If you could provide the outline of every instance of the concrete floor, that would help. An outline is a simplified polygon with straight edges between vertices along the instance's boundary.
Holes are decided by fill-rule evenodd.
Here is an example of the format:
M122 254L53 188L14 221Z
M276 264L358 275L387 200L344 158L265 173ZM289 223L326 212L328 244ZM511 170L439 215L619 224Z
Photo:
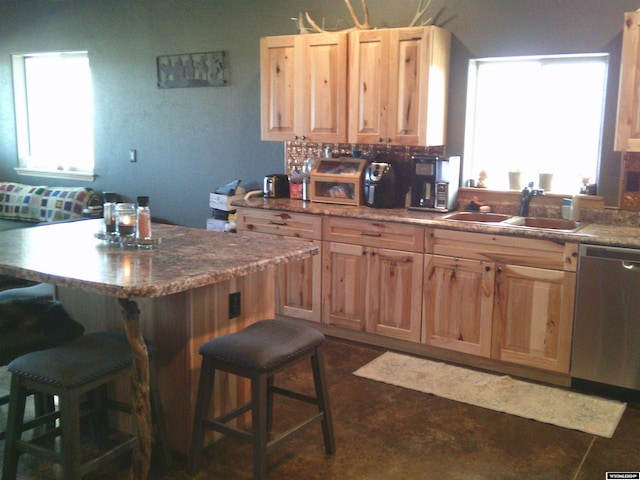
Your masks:
M337 448L336 456L325 456L320 426L314 427L269 454L269 479L452 479L479 480L519 479L580 480L604 479L607 471L640 471L640 408L633 404L627 409L613 438L607 439L483 409L353 376L353 371L382 353L381 349L330 338L327 344L325 361L329 380ZM164 471L154 466L149 478L156 480L183 479L251 479L251 454L249 446L225 438L207 451L201 472L190 478L183 470L185 459L176 457L173 467ZM275 429L279 430L308 410L308 406L280 397L275 410ZM56 468L25 457L21 461L20 478L41 480L61 478ZM310 376L305 362L278 377L278 382L311 392ZM127 471L125 461L88 477L92 479L126 479Z

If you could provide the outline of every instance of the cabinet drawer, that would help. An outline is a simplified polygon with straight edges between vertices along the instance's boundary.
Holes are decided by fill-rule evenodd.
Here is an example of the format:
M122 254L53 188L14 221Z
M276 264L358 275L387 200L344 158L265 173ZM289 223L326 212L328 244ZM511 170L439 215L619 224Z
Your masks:
M322 217L320 216L271 210L264 210L249 208L240 208L237 212L237 229L243 230L316 240L320 240L322 233Z
M415 226L384 222L359 220L329 217L324 220L324 240L374 247L380 247L415 252L423 252L424 238L424 228Z
M525 238L511 236L464 232L449 230L435 229L431 231L427 241L434 254L471 259L475 259L502 263L576 272L578 258L577 243L569 243L563 244L548 240Z

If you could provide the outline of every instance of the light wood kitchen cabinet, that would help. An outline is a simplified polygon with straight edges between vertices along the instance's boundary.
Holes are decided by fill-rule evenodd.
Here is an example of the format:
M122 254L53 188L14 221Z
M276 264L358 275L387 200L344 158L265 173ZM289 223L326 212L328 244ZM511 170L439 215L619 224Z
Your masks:
M318 322L321 322L321 278L322 246L321 238L322 232L322 217L318 216L270 210L248 209L238 209L236 224L239 230L246 230L288 237L305 238L318 246L320 253L309 258L299 261L293 261L278 267L276 285L276 313L284 316Z
M422 342L428 344L475 355L489 357L491 353L491 333L493 312L495 265L491 262L433 255L427 255L425 260L423 309L425 321L425 327L422 334Z
M425 232L422 228L383 222L374 222L337 218L327 218L324 225L323 270L323 323L331 324L399 339L418 342L420 338L421 318L420 310L422 285L423 255L421 250ZM402 247L407 250L396 250L395 247Z
M545 240L442 230L431 230L428 236L430 252L425 263L424 328L423 342L441 347L492 358L501 361L563 373L569 373L576 268L577 264L577 243L562 244Z
M324 33L316 34L263 37L260 42L261 64L261 121L262 139L281 141L303 140L317 142L347 142L347 46L348 38L346 33Z
M497 266L493 326L495 334L493 358L508 362L565 373L569 373L576 277L576 273L506 264Z
M615 151L623 151L640 152L640 12L625 12L624 22L619 91Z
M400 145L444 145L446 141L446 123L450 52L450 33L437 26L367 30L357 30L349 33L349 143L388 143Z

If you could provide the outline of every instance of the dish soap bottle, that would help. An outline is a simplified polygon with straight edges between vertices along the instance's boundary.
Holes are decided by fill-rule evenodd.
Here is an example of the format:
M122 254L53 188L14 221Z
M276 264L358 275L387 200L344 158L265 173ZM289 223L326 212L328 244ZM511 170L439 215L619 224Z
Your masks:
M151 224L151 216L149 206L149 196L138 196L137 199L138 204L137 211L137 223L136 238L141 239L152 239Z

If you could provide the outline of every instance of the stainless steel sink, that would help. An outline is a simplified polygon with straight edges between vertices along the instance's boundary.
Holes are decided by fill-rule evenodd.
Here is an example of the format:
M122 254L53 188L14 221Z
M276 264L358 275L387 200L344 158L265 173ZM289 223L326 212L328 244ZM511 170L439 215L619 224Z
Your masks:
M513 217L504 221L503 223L515 226L530 227L528 228L547 229L567 231L575 231L582 227L581 223L576 221L558 218L530 217Z
M444 218L448 220L453 220L475 222L490 222L495 223L502 222L511 218L510 215L495 213L469 212L456 212L445 216Z

